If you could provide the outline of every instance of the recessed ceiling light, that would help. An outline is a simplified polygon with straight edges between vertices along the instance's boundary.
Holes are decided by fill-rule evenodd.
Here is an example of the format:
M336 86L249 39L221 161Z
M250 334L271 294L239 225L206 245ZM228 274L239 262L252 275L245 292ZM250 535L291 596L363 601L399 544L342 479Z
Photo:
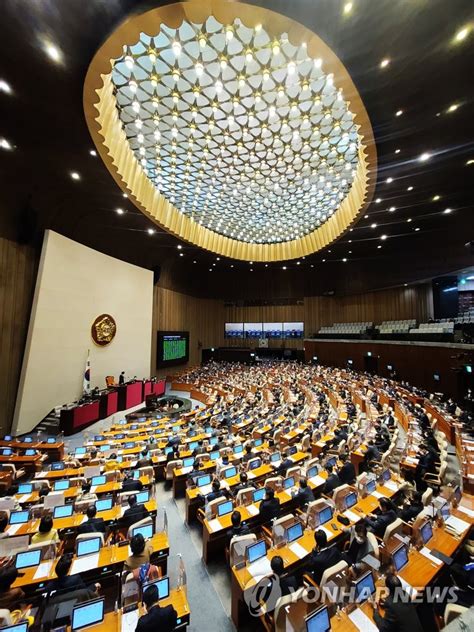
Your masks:
M368 219L369 215L367 214L363 217L366 219Z
M413 186L409 186L407 189L407 191L412 191L413 190Z
M326 262L326 259L322 259L322 262Z
M230 264L232 265L229 267L234 268L234 264Z
M394 212L396 209L397 208L393 206L389 208L389 212Z
M10 84L6 81L2 79L0 79L0 92L6 93L7 94L11 94L12 92L12 90Z
M122 195L124 198L128 198L128 194L126 193L122 193Z
M383 247L380 245L378 245L377 248L380 249Z
M459 104L455 104L457 103L450 105L448 109L447 110L448 114L449 113L455 112L459 107Z
M418 160L422 162L429 160L431 158L431 154L429 152L425 152L420 155Z
M374 229L378 226L377 225L376 223L372 223L371 226L372 229Z
M283 270L287 270L287 266L283 266L282 268Z
M0 148L6 150L10 150L13 148L12 146L8 140L4 138L0 138Z
M408 223L412 222L412 218L410 218L408 219L407 220Z
M435 195L434 197L433 195L432 201L437 201L441 198L440 197L439 195Z
M402 111L401 109L397 111L395 115L398 117L402 115L403 113L403 109Z
M346 15L350 14L353 8L353 3L351 2L346 2L343 8L343 12L345 16Z
M180 252L182 253L179 253L179 256L182 257L184 256L184 253Z
M50 41L45 41L43 45L44 50L50 59L56 63L60 63L62 59L62 54L59 48Z
M195 260L193 260L193 264L196 264L198 262ZM232 266L231 265L231 267L232 267Z
M467 166L473 165L474 163L474 159L469 159L466 163Z
M347 262L347 258L343 258L342 260L343 262Z
M390 59L386 58L381 61L380 66L382 68L386 68L390 63Z
M216 265L215 261L212 265L214 268Z
M449 214L453 211L452 210L451 208L447 208L442 212L445 214Z
M301 262L299 261L297 261L296 264L297 265L299 266Z
M378 198L374 201L377 203L381 203L382 199L380 198Z
M268 264L265 264L265 268L268 268Z
M182 249L182 245L177 245L177 249L180 250Z
M71 172L70 175L73 180L80 180L80 174L77 172Z
M216 261L220 261L220 257L216 257Z
M153 235L155 232L156 231L152 228L148 228L150 229L147 229L147 231L149 235Z
M314 266L312 263L310 267L313 268L314 268Z
M95 157L96 155L97 157L97 152L93 149L89 151L90 155Z
M395 150L395 154L399 154L401 150L398 148Z
M414 229L416 233L417 232L420 231L420 228L418 227Z
M388 235L384 234L380 236L381 240L386 240L387 238L387 236Z
M117 207L116 212L118 215L122 215L124 214L124 210L122 208L118 208Z
M409 285L406 283L403 285L406 287Z
M212 273L213 269L214 268L209 268L209 272L210 270Z
M393 178L391 177L390 177L386 179L386 183L390 184L391 183L393 182Z
M253 272L253 268L250 268L250 272Z
M462 28L455 34L454 41L457 43L462 42L468 35L470 30L470 26L466 26Z

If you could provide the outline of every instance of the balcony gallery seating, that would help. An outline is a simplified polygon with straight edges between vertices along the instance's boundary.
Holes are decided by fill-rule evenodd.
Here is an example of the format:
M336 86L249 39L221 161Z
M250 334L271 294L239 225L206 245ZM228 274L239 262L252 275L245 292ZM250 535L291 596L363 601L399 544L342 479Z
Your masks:
M383 321L378 328L380 336L386 335L399 334L407 334L412 327L413 329L416 325L416 319L409 319L405 320L397 320Z
M418 328L411 328L409 332L411 336L412 335L431 335L435 334L452 335L454 330L454 322L450 321L441 322L429 323L421 323Z
M365 333L365 332L372 327L373 323L371 322L352 322L350 323L335 323L331 326L322 327L318 333L319 335L344 336L348 335L351 336L358 336Z

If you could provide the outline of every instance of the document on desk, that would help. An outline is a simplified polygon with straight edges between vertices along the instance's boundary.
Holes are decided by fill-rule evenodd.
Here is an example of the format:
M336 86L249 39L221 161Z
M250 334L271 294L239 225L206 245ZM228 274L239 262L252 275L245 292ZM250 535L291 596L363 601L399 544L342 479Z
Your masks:
M36 571L34 575L34 580L49 577L53 563L52 559L49 561L43 562L39 564Z
M327 536L328 539L332 538L334 536L333 532L323 526L319 526L317 529L317 530L321 530L325 532Z
M394 481L390 480L388 481L383 483L384 487L391 490L392 491L397 492L399 488L399 486Z
M468 508L461 505L458 505L457 509L461 512L467 515L468 517L473 518L474 518L474 511Z
M211 533L220 529L221 529L221 524L218 518L215 518L208 521L209 532L210 531Z
M442 564L442 561L436 557L432 555L430 550L426 547L423 547L420 551L421 554L434 563L438 566Z
M259 509L256 505L250 504L252 505L246 506L247 510L251 516L254 516L258 514L259 513Z
M199 487L198 490L201 495L206 496L207 494L212 492L212 485L210 484L202 487Z
M315 476L309 479L309 482L314 485L317 486L321 485L325 483L325 479L322 477L318 475Z
M272 574L270 562L267 557L264 557L251 564L247 568L248 572L255 578L262 576L267 576Z
M134 632L137 626L138 621L139 617L139 612L138 608L132 611L122 614L121 621L121 632Z
M87 555L74 559L69 575L73 575L88 571L93 569L97 569L99 565L99 553Z
M251 472L247 472L247 477L248 479L252 479L255 478L255 474L254 473L250 471Z
M28 501L30 497L30 494L23 494L19 499L18 503L22 504Z
M352 613L348 615L353 624L360 630L362 630L365 632L377 632L378 628L364 612L357 607Z
M181 470L181 474L189 474L193 469L192 465L187 467L182 467Z
M7 528L6 532L8 535L9 536L15 535L20 528L21 528L22 524L13 524L15 525L11 525Z
M444 524L454 530L456 533L461 534L470 527L470 524L456 517L451 515L446 520Z
M403 589L410 597L412 599L417 596L417 592L415 588L400 576L398 576L401 583Z
M384 495L377 491L375 491L371 493L372 496L378 499L383 498L384 496Z
M294 542L288 546L289 550L290 550L299 558L297 559L302 559L308 555L308 551L301 545L297 542Z
M349 510L347 510L342 514L346 517L352 522L357 522L362 519L363 516Z

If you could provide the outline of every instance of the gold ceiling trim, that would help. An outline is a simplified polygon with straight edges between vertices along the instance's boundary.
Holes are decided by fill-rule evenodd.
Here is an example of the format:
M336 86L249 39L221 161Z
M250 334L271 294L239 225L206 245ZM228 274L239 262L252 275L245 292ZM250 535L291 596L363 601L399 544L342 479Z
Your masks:
M337 239L356 222L371 202L375 187L377 171L377 156L371 123L360 96L343 64L331 49L313 32L288 17L263 8L225 0L189 0L153 9L127 19L114 31L96 53L89 67L84 84L83 103L86 120L93 140L102 159L119 186L142 212L165 230L190 243L223 256L248 261L278 261L298 258L319 251ZM211 14L223 24L231 24L238 17L249 29L261 25L273 38L287 32L290 43L298 45L306 41L308 56L323 59L325 72L333 74L336 85L340 88L354 115L354 121L358 125L360 138L359 160L353 185L337 210L324 224L305 236L288 242L265 244L248 243L220 235L185 216L156 189L143 170L130 147L117 112L111 79L112 61L123 54L123 44L131 45L138 41L141 33L156 34L163 23L175 29L185 20L197 23L205 21Z

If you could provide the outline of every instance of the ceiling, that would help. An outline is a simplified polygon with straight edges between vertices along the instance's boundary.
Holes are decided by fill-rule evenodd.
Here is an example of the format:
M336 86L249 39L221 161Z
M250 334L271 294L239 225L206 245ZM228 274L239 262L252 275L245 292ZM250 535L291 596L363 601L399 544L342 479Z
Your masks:
M298 260L263 264L227 259L181 241L152 224L122 193L95 150L83 115L82 94L85 75L96 50L131 12L138 13L166 3L127 0L90 0L85 4L74 0L5 0L0 28L2 56L0 78L0 235L39 244L43 228L50 228L87 245L147 268L161 266L169 283L195 293L231 298L261 292L281 297L329 291L351 292L412 282L465 267L473 260L464 244L473 238L474 144L472 61L474 49L474 9L471 0L451 0L449 13L444 0L356 0L352 3L327 0L262 1L250 3L285 14L315 32L340 58L356 86L371 120L378 153L377 185L367 214L336 242L317 253Z

